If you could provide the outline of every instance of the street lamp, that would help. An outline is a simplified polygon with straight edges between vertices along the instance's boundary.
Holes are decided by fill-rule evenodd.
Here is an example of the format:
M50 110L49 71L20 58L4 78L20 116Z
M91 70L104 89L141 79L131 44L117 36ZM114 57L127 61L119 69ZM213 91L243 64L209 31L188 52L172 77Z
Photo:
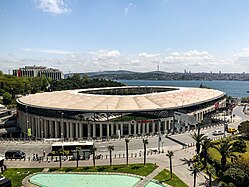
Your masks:
M30 132L29 128L29 124L28 113L28 109L27 105L25 106L26 110L26 126L27 132L26 130L27 134L26 133L28 139L29 136L29 130Z
M164 147L163 146L164 142L162 142L162 153L164 153Z
M158 151L160 154L160 150L161 136L161 125L159 117L160 113L158 108L158 129L159 127L158 131L159 129L158 134Z
M63 124L64 126L63 121L63 117L64 113L62 111L61 116L61 120L62 118L61 122L60 126L61 124L61 137L64 141L63 128Z

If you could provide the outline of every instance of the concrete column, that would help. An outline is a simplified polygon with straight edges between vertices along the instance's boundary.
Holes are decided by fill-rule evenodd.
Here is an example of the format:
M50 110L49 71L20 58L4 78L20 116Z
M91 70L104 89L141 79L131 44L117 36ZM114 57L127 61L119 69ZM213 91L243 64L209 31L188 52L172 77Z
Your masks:
M59 123L56 119L54 122L55 126L55 138L59 138Z
M45 136L47 138L49 133L48 132L48 120L46 118L44 121L44 128L45 126L44 130Z
M65 133L64 124L64 120L61 120L61 122L60 126L61 132L60 137L63 138L65 137Z
M149 123L147 123L146 129L146 133L149 133Z
M114 133L114 124L111 124L111 137Z
M106 125L106 136L108 139L110 135L109 134L109 126L110 126L108 122Z
M36 137L39 137L39 118L37 116L35 119L36 123L36 127L35 134Z
M165 120L163 125L164 127L164 133L167 133L167 129L166 122Z
M51 139L52 137L52 133L53 135L52 130L52 120L50 119L48 124L49 126L49 135Z
M92 124L93 128L93 137L96 137L96 124L94 123Z
M66 135L67 133L66 138L70 138L70 124L67 120L66 125Z
M123 124L120 124L121 128L120 131L122 137L123 135Z
M73 138L74 136L74 132L73 134L74 130L73 124L74 123L70 122L70 138Z
M83 124L81 123L79 123L79 137L82 138L83 138Z
M88 138L92 137L91 136L91 124L89 122L87 128L88 126Z
M75 123L75 137L78 138L79 138L79 123Z
M42 138L44 138L44 120L42 119L40 119L40 133L41 131L40 136Z
M100 138L102 138L103 134L103 128L102 123L99 124L100 132Z
M131 135L131 123L129 123L128 126L128 134Z
M135 123L133 124L134 130L134 135L137 135L136 129L137 123Z
M138 134L141 134L141 123L136 124L138 125Z
M39 116L38 121L38 133L37 137L41 138L42 136L41 137L42 131L42 120Z
M120 124L116 124L116 130L115 134L118 135L119 125Z
M152 133L155 133L155 122L152 122Z
M142 134L146 134L145 127L146 123L142 123Z
M35 121L33 117L32 117L29 123L30 125L32 137L33 135L34 137L36 132L34 131L36 130L35 125Z

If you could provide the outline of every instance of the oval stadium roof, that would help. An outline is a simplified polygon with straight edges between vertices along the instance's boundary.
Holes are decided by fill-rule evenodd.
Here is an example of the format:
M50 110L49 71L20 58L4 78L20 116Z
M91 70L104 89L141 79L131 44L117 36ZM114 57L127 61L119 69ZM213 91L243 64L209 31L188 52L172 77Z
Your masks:
M198 88L175 87L157 86L154 87L150 86L147 88L171 88L176 90L162 92L150 93L138 95L106 95L83 93L81 92L96 90L115 89L111 87L105 88L84 89L61 91L38 93L21 97L17 99L19 103L39 108L44 108L58 110L70 110L98 112L113 112L117 111L118 112L147 111L154 110L171 109L184 107L206 102L219 98L225 95L225 93L221 91L212 89ZM120 88L126 88L130 89L135 88L146 88L142 86L129 86L127 87L117 87Z

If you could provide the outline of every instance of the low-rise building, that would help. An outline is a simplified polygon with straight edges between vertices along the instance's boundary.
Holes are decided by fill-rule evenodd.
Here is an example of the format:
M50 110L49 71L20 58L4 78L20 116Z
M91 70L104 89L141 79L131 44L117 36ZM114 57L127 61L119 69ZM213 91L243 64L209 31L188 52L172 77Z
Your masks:
M48 78L52 78L50 79L55 80L63 79L64 77L63 73L58 69L48 68L45 66L26 66L23 68L21 68L13 70L13 75L19 77L25 77L23 76L30 77L34 77L38 76L39 77L44 76Z

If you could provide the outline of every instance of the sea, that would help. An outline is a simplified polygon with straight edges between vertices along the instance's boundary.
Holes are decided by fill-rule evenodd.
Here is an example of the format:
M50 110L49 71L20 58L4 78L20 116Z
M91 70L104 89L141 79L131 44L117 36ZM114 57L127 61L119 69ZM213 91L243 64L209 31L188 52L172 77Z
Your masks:
M204 86L226 92L226 94L233 97L237 97L241 98L245 97L249 97L249 93L247 93L247 91L249 92L249 81L224 81L216 80L210 81L194 80L190 81L184 80L180 80L174 81L176 80L171 81L157 80L115 80L115 81L123 83L129 86L162 86L191 87L200 87L201 83Z

